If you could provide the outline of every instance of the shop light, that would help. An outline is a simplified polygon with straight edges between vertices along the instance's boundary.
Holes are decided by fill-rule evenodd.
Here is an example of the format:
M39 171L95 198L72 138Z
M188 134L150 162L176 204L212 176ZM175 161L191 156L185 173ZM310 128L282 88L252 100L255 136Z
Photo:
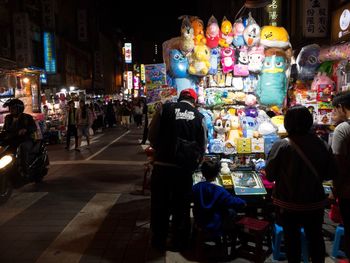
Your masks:
M70 86L69 89L70 91L74 91L75 89L75 87L74 86Z
M25 77L23 80L24 85L25 84L28 84L30 80L28 79L30 78Z
M68 91L64 88L62 88L61 91L61 93L66 93Z

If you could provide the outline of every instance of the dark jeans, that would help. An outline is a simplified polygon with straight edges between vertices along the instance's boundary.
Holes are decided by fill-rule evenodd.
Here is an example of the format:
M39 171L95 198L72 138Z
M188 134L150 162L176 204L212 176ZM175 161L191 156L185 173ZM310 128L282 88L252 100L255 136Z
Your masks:
M344 251L347 257L350 258L350 199L343 198L339 198L339 206L341 215L343 220L344 230Z
M70 142L71 136L74 136L75 140L75 148L78 148L78 142L77 129L75 125L68 125L67 129L66 144L67 149L71 148L70 147Z
M305 234L308 241L309 247L308 245L310 255L313 263L323 263L325 260L325 244L323 239L322 228L323 221L324 215L324 210L318 210L302 212L287 211L285 210L281 211L281 208L278 213L279 223L283 226L284 232L285 241L287 253L287 258L289 263L300 263L301 259L301 233L300 231L301 227L304 227Z
M142 114L134 114L134 120L136 124L137 128L138 127L142 126Z
M168 235L169 221L169 216L172 215L172 221L173 241L177 244L185 245L189 241L190 233L190 208L192 188L192 173L179 168L166 166L155 165L152 172L151 179L151 220L152 242L157 245L164 246Z
M145 144L147 140L148 136L148 127L149 125L148 114L145 114L144 128L143 133L142 143Z

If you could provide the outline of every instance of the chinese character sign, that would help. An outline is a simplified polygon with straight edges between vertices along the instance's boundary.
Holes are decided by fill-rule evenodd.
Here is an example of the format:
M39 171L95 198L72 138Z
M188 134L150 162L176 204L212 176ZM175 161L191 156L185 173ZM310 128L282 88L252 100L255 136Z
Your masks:
M149 86L154 86L165 85L166 83L166 68L164 63L159 63L161 64L151 64L145 65L145 69L146 85Z
M328 0L304 0L303 3L303 33L305 37L326 37L328 30Z
M132 63L132 44L130 43L125 43L124 45L125 59L125 63Z
M44 55L45 71L48 73L56 73L56 56L55 43L54 34L50 32L43 32Z
M265 7L265 9L268 15L268 24L274 26L281 26L281 9L282 5L281 0L272 0L270 4Z

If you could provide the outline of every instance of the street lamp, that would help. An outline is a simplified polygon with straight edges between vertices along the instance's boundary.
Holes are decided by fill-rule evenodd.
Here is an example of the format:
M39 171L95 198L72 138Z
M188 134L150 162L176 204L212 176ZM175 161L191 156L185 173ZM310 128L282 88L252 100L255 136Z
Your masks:
M30 78L26 77L23 79L23 82L24 84L28 84L30 80L28 79Z

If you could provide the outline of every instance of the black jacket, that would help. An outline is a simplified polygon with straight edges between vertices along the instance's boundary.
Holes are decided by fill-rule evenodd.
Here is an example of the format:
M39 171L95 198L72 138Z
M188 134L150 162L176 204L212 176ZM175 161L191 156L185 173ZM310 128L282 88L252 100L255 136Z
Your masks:
M35 122L32 116L28 114L24 113L21 113L18 117L18 118L15 123L14 121L15 119L13 115L10 114L5 116L4 126L3 128L6 133L7 137L7 139L12 140L18 140L18 142L22 142L33 138L34 133L37 129ZM25 129L27 130L25 134L23 135L19 135L18 133L20 129Z
M189 102L184 100L176 103L165 103L154 116L150 125L149 138L151 145L155 150L155 161L159 163L170 164L175 164L175 149L177 137L191 141L196 141L203 151L204 154L206 143L206 131L203 122L203 115Z
M287 140L279 140L273 146L269 154L266 165L266 174L269 181L275 181L275 186L273 194L274 204L286 209L302 211L316 209L320 209L324 207L326 198L322 184L323 180L332 180L337 171L335 161L329 146L315 135L311 134L301 136L294 136L290 138L298 145L317 171L318 179L315 175L293 147Z

